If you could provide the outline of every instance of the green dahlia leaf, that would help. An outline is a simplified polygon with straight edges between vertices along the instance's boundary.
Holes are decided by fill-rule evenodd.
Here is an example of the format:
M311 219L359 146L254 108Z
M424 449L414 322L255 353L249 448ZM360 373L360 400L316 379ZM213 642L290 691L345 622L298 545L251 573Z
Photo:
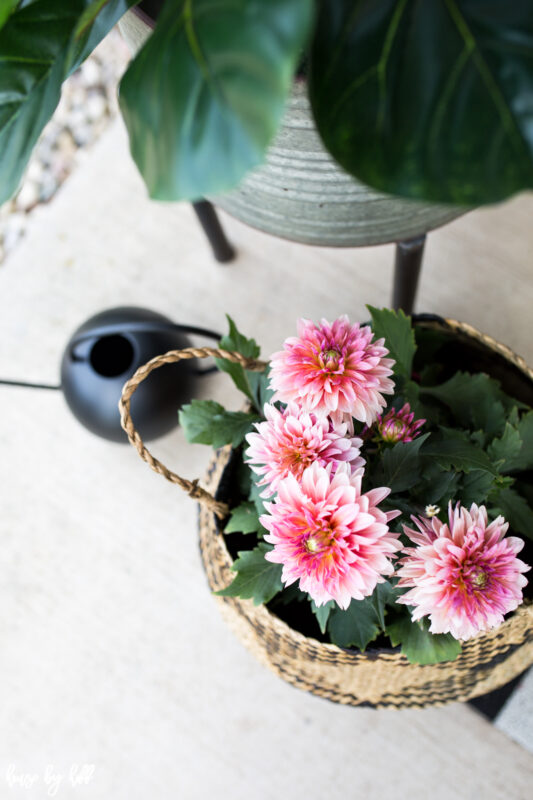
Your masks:
M385 346L390 350L390 355L396 362L394 369L395 374L404 375L408 380L411 376L413 358L416 350L415 338L410 317L406 316L401 309L397 312L387 308L379 309L366 305L372 317L372 328L376 339L385 338Z
M484 431L479 430L471 433L470 436L470 441L474 443L477 446L483 449L486 447L487 437Z
M257 481L260 477L251 472L252 476L251 486L249 494L249 500L254 503L259 517L260 516L266 513L266 509L264 505L264 500L261 496L261 492L265 490L265 486L258 486Z
M286 606L296 602L306 602L308 599L307 595L299 589L298 583L294 583L283 588L282 591L277 594L272 603L273 607Z
M223 532L228 533L239 532L245 534L259 531L262 529L255 504L252 502L243 502L231 511L230 519Z
M533 484L527 480L520 480L518 479L513 482L516 489L527 501L529 505L533 508Z
M262 162L267 148L278 128L296 67L310 30L315 7L311 0L166 0L154 32L134 59L121 82L120 105L128 129L132 155L145 181L151 198L162 200L196 200L205 195L217 194L235 187L248 171Z
M230 443L234 448L241 444L245 436L250 430L253 423L259 419L257 415L241 412L226 411L219 403L209 400L199 400L193 399L191 404L183 406L179 412L179 421L188 442L210 445L214 448L218 448Z
M385 624L386 606L394 607L397 597L404 591L386 581L377 585L370 599L372 605L376 614L376 618L381 630L385 631Z
M423 467L423 460L420 456L420 449L431 434L426 433L407 443L400 442L384 451L382 461L381 470L377 479L382 485L390 487L392 493L404 491L413 487L418 483Z
M501 390L499 382L482 373L472 375L464 372L457 372L453 377L441 385L433 387L421 387L421 395L433 397L446 405L450 410L455 421L461 426L475 431L482 429L491 437L501 434L505 426L505 411L510 411L515 402Z
M493 513L500 512L509 523L511 528L515 533L524 535L533 541L533 511L525 498L514 489L510 488L503 488L491 495L490 499L494 506Z
M494 476L498 476L498 470L494 467L486 453L470 441L465 433L452 429L442 427L440 435L432 436L423 449L422 454L434 460L444 469L453 469L468 472L472 470L482 470Z
M390 638L393 646L401 645L401 651L411 663L422 664L431 664L454 660L462 650L460 642L449 634L429 634L429 624L425 619L415 622L406 614L398 617L387 623L386 631Z
M340 609L337 605L330 611L327 627L332 642L340 647L347 648L354 646L364 651L367 645L376 638L380 630L378 615L370 597L362 600L352 600L347 610Z
M252 392L254 405L260 414L263 414L264 405L271 402L274 391L269 388L270 374L270 367L268 366L261 372L256 372L246 371L246 376Z
M221 339L219 344L220 348L228 351L235 351L248 358L256 359L260 353L260 349L254 339L248 339L239 332L234 322L229 315L226 315L229 323L229 334L225 336ZM256 404L256 399L249 381L249 376L255 373L246 372L242 365L230 361L226 359L215 359L215 363L220 370L229 374L237 388L245 394L252 403Z
M331 155L350 173L370 186L390 194L463 206L496 202L533 185L533 16L531 2L460 0L417 2L413 0L335 0L319 0L319 14L310 57L310 100L320 134Z
M519 421L516 426L517 431L522 443L520 451L513 456L509 453L503 468L504 472L533 469L533 411L528 411Z
M455 497L456 491L459 484L459 475L452 470L441 468L439 464L432 460L426 459L423 468L421 481L414 487L412 492L420 501L425 506L429 504L436 504L443 500L447 501Z
M473 470L462 477L461 485L458 491L458 498L464 506L468 507L475 503L478 505L485 503L490 492L494 485L494 476L489 473L482 470Z
M282 566L265 560L265 554L273 548L265 543L261 543L251 551L239 551L238 558L231 567L238 573L231 584L223 590L216 592L217 595L228 597L240 597L244 599L253 599L255 605L268 603L282 588L281 578Z
M420 385L414 381L410 380L406 380L403 386L399 388L397 393L401 395L404 401L409 403L411 410L414 414L416 419L426 418L424 407L420 402Z
M486 441L491 439L503 431L506 423L506 410L503 403L498 400L491 405L486 406L481 412L481 414L474 413L472 416L474 420L474 427L479 416L481 416L480 422L484 424Z
M311 608L316 618L322 634L325 634L329 617L336 604L334 601L330 601L322 605L317 607L314 601L311 600Z
M258 358L260 354L260 349L255 340L245 337L237 328L236 324L230 316L226 315L229 327L229 333L220 340L220 347L224 349L230 349L238 352L244 356L250 358Z
M507 422L505 428L503 435L499 438L495 438L488 447L487 452L493 463L499 463L501 471L507 471L508 465L513 463L518 456L522 448L522 440L517 429Z
M518 424L520 419L519 412L518 408L514 405L509 414L508 419L509 424L511 424L515 428Z

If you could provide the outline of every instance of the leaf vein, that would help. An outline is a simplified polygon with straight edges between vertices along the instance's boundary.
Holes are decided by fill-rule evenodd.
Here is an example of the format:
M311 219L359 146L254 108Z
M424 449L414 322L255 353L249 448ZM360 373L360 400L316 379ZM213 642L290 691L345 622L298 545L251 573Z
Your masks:
M440 130L446 109L453 95L453 91L462 72L473 50L466 45L461 52L450 73L442 94L436 108L429 135L429 152L436 150L438 146L437 138Z
M401 0L394 13L386 33L385 39L381 55L376 68L377 68L379 100L379 109L376 124L377 130L382 130L385 116L386 98L386 81L387 65L395 38L397 34L400 22L408 0Z
M481 52L480 48L455 0L445 0L450 15L466 45L472 52L474 62L498 113L502 127L515 149L520 152L527 151L527 146L521 132L507 106L505 98Z

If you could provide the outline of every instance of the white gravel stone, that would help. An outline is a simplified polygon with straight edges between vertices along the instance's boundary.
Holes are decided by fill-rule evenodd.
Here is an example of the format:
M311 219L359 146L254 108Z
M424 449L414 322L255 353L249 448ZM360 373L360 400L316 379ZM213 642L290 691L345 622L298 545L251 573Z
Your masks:
M24 211L29 211L38 203L40 194L39 185L34 181L28 178L24 182L16 198L16 203L17 209Z
M98 85L102 72L95 60L90 58L85 61L81 66L80 70L81 76L85 85L88 86Z
M68 98L69 104L71 108L76 110L72 113L80 114L84 115L84 110L87 98L86 88L80 84L71 92Z
M37 159L33 159L30 161L26 175L26 179L31 181L37 184L42 180L44 169L42 158Z
M54 175L50 172L46 172L41 183L40 188L40 202L48 202L52 198L56 191L59 185L59 182Z
M100 94L91 94L87 100L86 107L86 114L89 120L96 121L107 114L108 106L104 97Z
M71 125L71 130L75 143L79 147L89 144L92 138L91 133L91 129L84 119Z
M3 246L4 254L7 254L18 242L22 237L24 235L26 223L26 218L25 214L19 213L12 213L8 219L3 232Z

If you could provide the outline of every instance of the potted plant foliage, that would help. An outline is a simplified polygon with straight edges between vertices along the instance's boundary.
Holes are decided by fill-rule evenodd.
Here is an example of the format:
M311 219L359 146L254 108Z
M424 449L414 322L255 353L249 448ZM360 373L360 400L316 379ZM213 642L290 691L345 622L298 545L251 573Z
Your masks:
M239 333L233 321L219 348L189 348L152 359L125 385L121 405L123 426L140 454L154 469L201 501L200 544L209 583L232 627L261 660L293 685L344 704L394 707L437 705L481 695L509 681L533 662L533 609L525 575L533 558L533 371L507 348L465 324L433 317L410 318L401 313L369 307L372 324L351 324L346 316L331 323L300 320L297 337L290 337L268 363L260 362L257 344ZM129 401L137 386L156 368L181 359L212 355L246 397L247 408L229 412L213 400L195 400L179 412L188 441L212 445L217 451L208 473L206 489L169 471L145 449L129 413Z
M530 4L468 0L386 0L382 3L316 0L168 0L154 5L160 10L155 29L131 63L121 83L120 104L129 131L131 151L152 197L166 201L214 196L234 214L283 235L317 243L358 244L405 237L441 224L465 207L498 201L533 185L532 64L533 13ZM4 0L0 10L0 150L0 202L15 191L34 143L58 101L61 83L126 11L137 3L133 0ZM270 157L268 174L246 183L237 194L229 194L249 172L262 163L280 125L290 90L293 121L286 124ZM424 202L395 204L382 193ZM299 141L297 127L313 132ZM456 208L442 208L432 203L446 203ZM141 4L150 12L155 3ZM357 219L349 230L349 215Z

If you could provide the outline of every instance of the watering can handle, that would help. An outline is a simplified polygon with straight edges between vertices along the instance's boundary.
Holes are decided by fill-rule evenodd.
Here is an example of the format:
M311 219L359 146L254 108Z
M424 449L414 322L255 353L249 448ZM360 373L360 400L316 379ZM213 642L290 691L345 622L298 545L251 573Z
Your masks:
M221 358L241 365L248 370L261 372L267 366L265 362L247 358L237 352L208 347L200 348L191 347L180 350L173 350L156 357L137 369L135 373L126 383L123 388L119 406L122 427L125 431L131 444L135 447L139 455L153 470L181 488L191 497L197 500L215 513L219 519L223 519L228 515L229 511L227 504L218 501L208 492L198 485L198 478L191 481L181 477L167 468L147 450L131 419L130 404L131 398L137 388L148 376L152 371L166 364L176 363L181 360L210 357Z

